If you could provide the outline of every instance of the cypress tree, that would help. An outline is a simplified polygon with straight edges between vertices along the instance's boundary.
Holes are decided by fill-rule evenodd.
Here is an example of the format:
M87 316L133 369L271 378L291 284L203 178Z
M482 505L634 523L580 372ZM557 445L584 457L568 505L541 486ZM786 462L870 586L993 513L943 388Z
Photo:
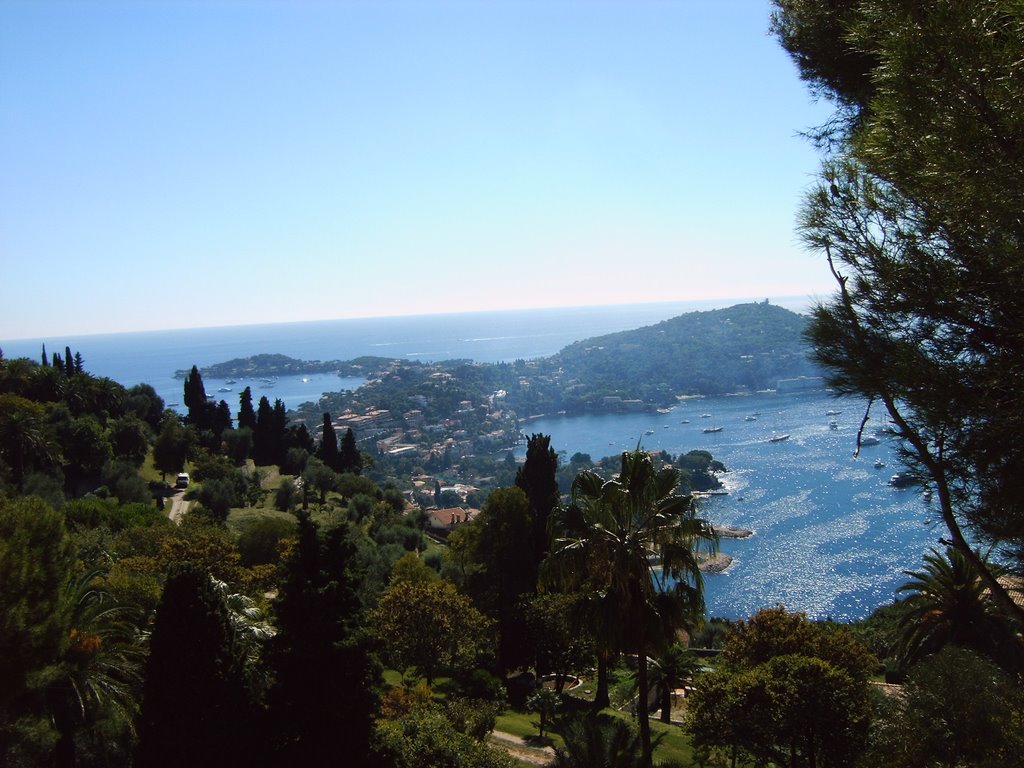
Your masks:
M155 617L138 727L139 738L135 763L136 768L155 768L162 767L247 765L255 755L255 741L251 726L253 707L245 686L241 653L227 608L213 586L208 573L187 566L168 578Z
M361 474L362 466L362 458L357 447L353 432L351 428L347 428L342 440L339 452L339 471L357 474Z
M72 376L75 373L73 356L69 346L65 346L65 355L64 359L65 371L68 376Z
M306 513L299 513L298 543L287 565L284 582L274 607L278 632L268 643L265 655L273 680L268 696L268 731L273 741L272 766L326 765L337 762L340 749L344 751L346 765L367 765L370 761L374 718L378 707L381 669L373 653L373 644L366 631L364 613L357 594L358 584L352 568L354 552L347 525L333 527L322 538Z
M335 471L339 471L340 467L337 437L329 413L323 413L323 419L322 436L320 445L317 455L325 465Z
M300 448L312 455L315 451L315 443L313 438L305 424L301 423L296 427L290 429L291 435L291 442L294 447Z
M287 446L287 415L285 405L280 398L276 399L273 407L271 425L271 430L272 440L271 442L273 461L271 462L279 465L283 463Z
M200 429L204 429L210 426L207 419L207 397L201 375L196 365L193 365L191 371L184 380L184 403L188 411L187 421Z
M550 436L537 433L530 436L527 444L526 461L517 471L515 484L525 492L529 500L532 519L532 531L534 560L537 568L547 552L549 541L548 525L551 514L558 502L560 497L557 479L558 459L556 452L550 446Z
M84 362L80 352L76 350L74 357L74 373L84 373Z
M240 395L240 408L238 414L238 425L239 429L246 428L255 429L256 425L256 413L253 405L251 388L247 385Z
M274 453L273 448L274 441L273 434L273 410L266 396L262 396L259 401L257 409L256 425L253 431L253 457L256 464L263 466L274 463L273 457Z
M53 367L63 372L64 372L64 368L63 361L59 353L55 352L52 355L52 363Z
M42 350L41 361L42 367L48 367L50 362L47 355L45 341L42 345Z
M225 400L221 400L215 408L211 426L214 432L218 437L226 430L232 429L233 425L230 408Z

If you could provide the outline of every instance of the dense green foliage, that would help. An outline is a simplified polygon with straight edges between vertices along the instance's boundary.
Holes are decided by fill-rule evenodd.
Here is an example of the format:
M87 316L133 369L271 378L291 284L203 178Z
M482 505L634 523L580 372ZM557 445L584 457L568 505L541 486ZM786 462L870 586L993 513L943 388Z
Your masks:
M373 641L366 631L362 605L359 599L354 547L347 526L335 526L320 535L317 526L304 515L299 516L298 541L285 569L285 576L273 612L278 633L267 643L266 660L272 680L268 696L268 726L274 765L319 765L335 757L340 744L352 765L368 764L380 685L380 669L373 652Z
M883 699L860 765L867 768L883 764L892 768L923 768L939 765L984 768L1024 766L1024 700L1019 683L988 661L968 650L949 647L914 666L900 696Z
M987 591L973 563L950 546L942 555L934 549L924 557L925 564L921 571L906 573L912 578L897 591L910 593L903 602L899 625L901 632L898 648L900 661L907 665L941 650L946 644L969 648L1012 671L1024 671L1024 662L1014 642L1014 628L988 597ZM989 565L996 575L1001 575L1001 569L996 565Z
M678 495L679 473L673 466L657 469L650 455L637 451L622 454L620 475L607 482L593 472L582 471L574 481L571 504L558 524L559 536L545 565L545 579L551 584L586 597L593 620L592 631L598 645L609 651L636 653L640 733L644 757L649 763L652 747L647 708L648 697L647 654L670 645L676 629L694 627L702 621L704 609L701 577L696 558L697 549L715 542L709 523L695 516L690 497Z
M185 568L167 580L154 622L138 727L139 741L134 764L142 768L188 765L201 766L222 766L237 761L248 764L256 754L257 741L249 732L254 712L243 674L241 657L227 609L207 574L194 568Z
M870 654L846 630L810 622L801 614L791 614L781 608L762 610L749 620L732 625L719 669L698 678L689 706L688 725L698 747L720 747L747 754L756 761L767 761L789 768L818 765L851 766L864 745L871 714L868 690L868 675L874 664Z
M1019 213L1024 206L1024 89L1024 10L1017 0L928 1L852 0L825 4L794 0L776 0L775 31L800 67L804 77L839 106L820 180L806 200L799 227L808 246L825 257L837 281L837 295L816 309L809 334L817 357L839 392L860 394L884 407L902 439L902 460L926 483L932 485L952 546L972 563L1002 610L1024 624L1024 613L972 549L972 535L987 539L1024 570L1024 449L1019 439L1024 421L1019 393L1024 382L1024 224Z
M54 745L56 737L48 718L45 703L45 690L48 679L55 674L58 660L66 649L69 608L63 600L64 588L70 576L71 554L61 515L36 498L9 500L0 498L0 616L0 762L32 761Z

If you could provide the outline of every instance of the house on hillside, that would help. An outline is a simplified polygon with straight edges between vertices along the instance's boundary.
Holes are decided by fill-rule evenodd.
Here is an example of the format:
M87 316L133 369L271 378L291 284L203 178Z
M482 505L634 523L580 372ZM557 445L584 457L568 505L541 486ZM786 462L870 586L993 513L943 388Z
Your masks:
M427 510L428 517L427 526L430 531L438 535L445 536L460 525L470 522L481 512L477 509L458 507Z

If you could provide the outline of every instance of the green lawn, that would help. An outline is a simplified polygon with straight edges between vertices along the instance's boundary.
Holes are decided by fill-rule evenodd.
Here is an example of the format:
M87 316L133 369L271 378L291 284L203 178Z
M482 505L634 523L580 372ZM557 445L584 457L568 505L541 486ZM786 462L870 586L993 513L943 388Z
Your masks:
M296 517L291 513L278 511L271 508L250 507L246 508L234 508L230 511L226 523L228 530L236 537L257 520L270 517L282 519L295 523Z
M693 749L688 734L678 725L664 724L652 717L650 722L652 738L662 737L654 753L654 764L667 763L683 766L693 766ZM535 739L538 735L539 714L520 711L509 708L497 717L496 729L529 739ZM566 720L573 712L563 710L554 717L545 735L544 743L561 748L564 744L559 731ZM606 709L604 712L626 720L636 726L635 721L631 716L613 709Z

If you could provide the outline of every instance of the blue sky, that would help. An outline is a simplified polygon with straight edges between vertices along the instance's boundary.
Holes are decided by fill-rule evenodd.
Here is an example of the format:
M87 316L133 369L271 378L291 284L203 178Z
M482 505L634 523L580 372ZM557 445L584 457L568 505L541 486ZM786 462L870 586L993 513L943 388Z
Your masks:
M767 33L769 4L758 0L591 0L307 2L5 2L0 13L0 338L513 308L825 294L831 287L825 264L803 251L793 230L797 207L818 166L818 156L798 132L823 121L828 107L813 103L787 56Z

